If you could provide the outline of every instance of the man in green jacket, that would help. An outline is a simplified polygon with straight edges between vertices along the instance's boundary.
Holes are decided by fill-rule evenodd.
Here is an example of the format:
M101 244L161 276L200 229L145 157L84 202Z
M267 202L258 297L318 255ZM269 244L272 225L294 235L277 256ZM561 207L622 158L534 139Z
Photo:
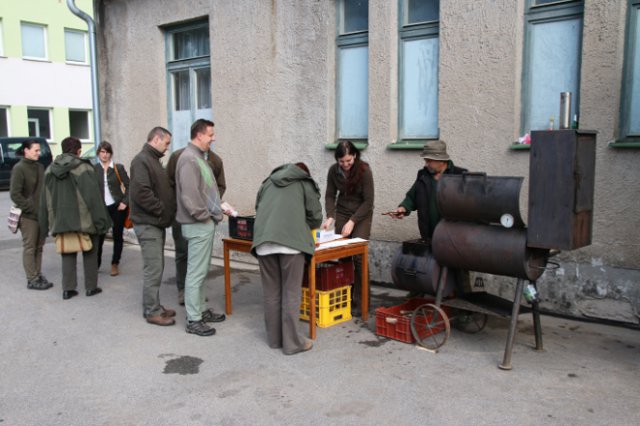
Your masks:
M44 166L38 162L41 150L40 145L36 140L27 140L22 143L23 159L12 169L10 184L10 194L12 202L22 211L19 227L22 235L23 245L23 267L27 276L27 289L45 290L54 286L41 273L42 256L46 233L41 235L38 219L40 196L44 178Z
M89 160L79 158L82 147L80 140L74 137L66 137L61 144L63 153L56 158L44 175L44 189L41 195L39 219L42 235L47 235L48 230L54 237L66 233L86 233L91 237L92 249L82 252L86 295L92 296L103 292L98 286L97 265L97 251L99 235L107 232L112 223L103 201L99 178ZM77 253L62 253L62 267L63 299L67 300L77 295Z
M312 342L306 339L298 332L299 312L305 257L313 257L315 246L311 230L320 226L322 222L322 211L318 186L309 174L308 169L304 163L282 165L276 168L262 184L257 196L252 253L258 257L260 267L264 297L265 320L268 344L272 348L282 348L284 354L290 355L312 349Z

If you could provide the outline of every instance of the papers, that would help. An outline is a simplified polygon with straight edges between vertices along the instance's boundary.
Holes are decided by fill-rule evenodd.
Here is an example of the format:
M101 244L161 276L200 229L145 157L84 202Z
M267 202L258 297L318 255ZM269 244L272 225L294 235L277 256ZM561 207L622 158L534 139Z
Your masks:
M325 249L333 248L361 242L366 242L367 240L360 238L347 238L321 243L320 246L315 248L315 251L319 251Z
M320 230L316 230L316 233L317 243L321 244L324 243L336 240L343 238L341 234L335 234L335 230L322 230L318 229Z

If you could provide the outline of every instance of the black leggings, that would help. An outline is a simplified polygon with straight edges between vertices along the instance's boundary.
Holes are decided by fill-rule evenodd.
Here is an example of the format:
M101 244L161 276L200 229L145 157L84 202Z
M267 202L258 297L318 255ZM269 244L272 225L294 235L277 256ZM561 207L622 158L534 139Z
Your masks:
M108 211L113 223L112 232L114 244L111 264L115 264L118 265L120 260L123 248L123 232L125 217L126 219L127 209L123 210L117 210L118 203L115 203L107 207ZM98 268L101 264L103 246L106 235L102 234L99 238L98 257Z

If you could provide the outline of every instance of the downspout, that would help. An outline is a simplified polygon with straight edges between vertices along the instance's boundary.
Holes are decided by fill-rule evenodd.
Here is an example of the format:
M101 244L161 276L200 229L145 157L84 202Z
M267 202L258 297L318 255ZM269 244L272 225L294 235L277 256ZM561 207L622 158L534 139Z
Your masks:
M101 128L99 98L98 77L98 69L96 49L96 38L95 23L91 16L78 8L75 4L75 0L67 0L67 6L71 12L86 22L88 26L90 53L90 64L91 72L92 94L93 115L94 127L94 145L96 149L96 156L97 154L97 147L101 140Z

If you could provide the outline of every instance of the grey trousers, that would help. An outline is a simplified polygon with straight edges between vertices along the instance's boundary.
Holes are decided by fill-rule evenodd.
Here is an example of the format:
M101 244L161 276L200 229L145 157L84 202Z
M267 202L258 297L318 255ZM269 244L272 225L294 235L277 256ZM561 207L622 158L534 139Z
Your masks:
M188 261L188 242L184 237L182 233L182 225L176 222L172 223L172 235L174 240L175 256L176 280L177 290L184 290L185 286Z
M38 221L26 218L21 218L19 228L21 232L23 244L23 265L27 280L31 281L37 278L41 272L42 256L45 239L40 237L40 230Z
M85 286L85 290L89 291L97 288L98 284L97 250L98 250L99 236L95 234L91 235L92 247L91 251L82 252ZM65 254L61 254L62 262L62 283L63 291L76 290L77 286L77 253L69 253Z
M143 261L143 317L151 317L160 315L163 311L160 301L159 293L164 267L164 248L166 236L166 232L164 228L160 228L152 225L140 224L133 227L140 245Z
M304 269L305 258L304 254L289 255L285 254L275 254L264 256L258 256L263 287L265 318L268 345L272 348L282 348L285 354L294 353L304 348L306 340L298 330L302 280Z

